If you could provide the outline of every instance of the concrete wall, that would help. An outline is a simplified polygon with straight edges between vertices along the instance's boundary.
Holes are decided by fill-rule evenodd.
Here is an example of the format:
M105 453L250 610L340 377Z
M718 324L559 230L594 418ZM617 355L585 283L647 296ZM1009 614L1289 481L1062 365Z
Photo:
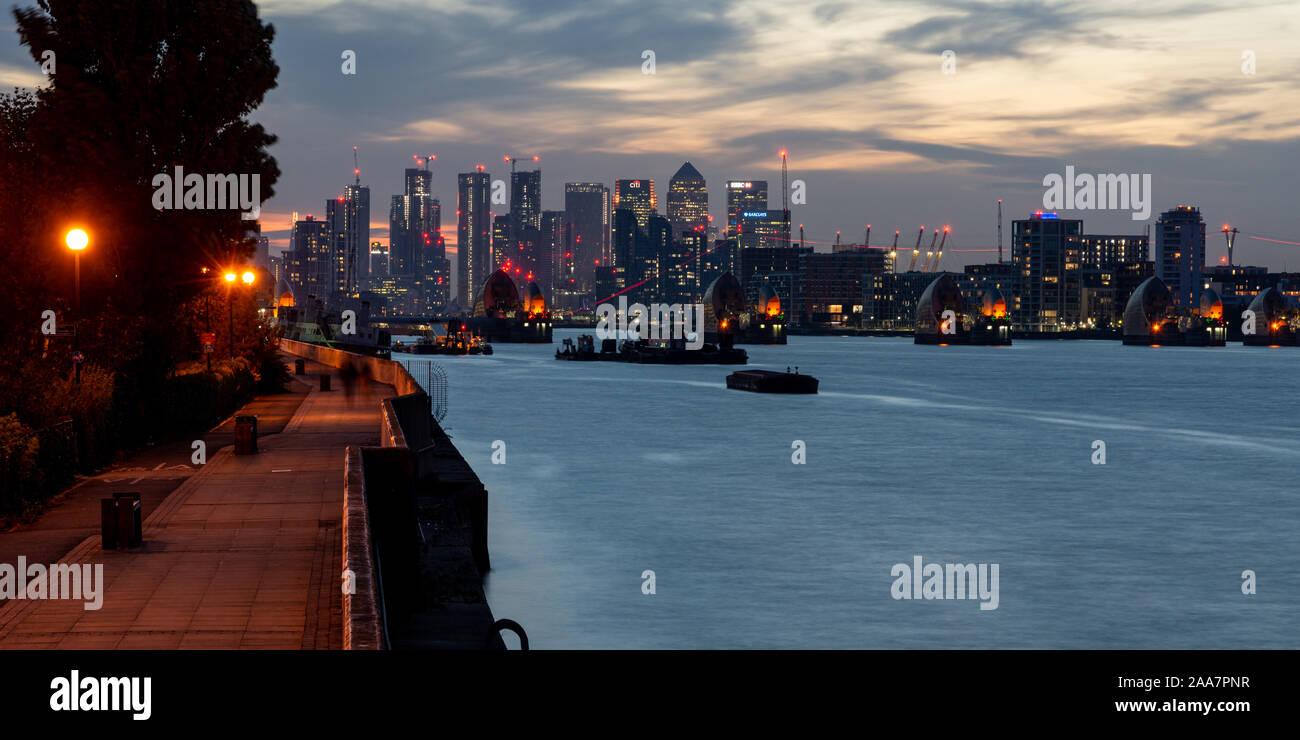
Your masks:
M342 368L348 361L360 366L363 373L372 380L393 386L398 396L405 395L422 391L419 385L402 364L388 359L357 354L282 338L279 343L281 349L292 354L309 359L334 368Z

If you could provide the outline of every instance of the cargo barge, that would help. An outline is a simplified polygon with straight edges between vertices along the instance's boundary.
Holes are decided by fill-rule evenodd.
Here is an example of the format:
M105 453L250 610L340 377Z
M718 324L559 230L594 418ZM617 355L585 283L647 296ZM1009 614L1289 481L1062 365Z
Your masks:
M797 369L794 373L788 371L784 373L764 370L747 370L734 372L726 378L727 388L762 393L814 394L818 392L819 380L812 376L798 373Z

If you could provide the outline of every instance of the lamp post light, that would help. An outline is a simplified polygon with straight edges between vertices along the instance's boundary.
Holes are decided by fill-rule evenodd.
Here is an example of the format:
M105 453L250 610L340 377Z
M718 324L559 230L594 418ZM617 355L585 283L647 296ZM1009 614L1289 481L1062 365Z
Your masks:
M255 273L246 269L240 277L235 272L231 271L226 272L224 277L227 283L229 314L229 329L230 335L229 339L230 357L233 360L235 356L233 348L233 288L237 279L241 279L244 284L251 287L255 280Z
M80 385L82 357L80 353L79 338L79 325L81 318L80 278L80 254L88 245L88 235L84 230L77 228L67 232L65 242L68 248L73 251L74 261L74 290L75 320L73 325L74 381L76 385Z

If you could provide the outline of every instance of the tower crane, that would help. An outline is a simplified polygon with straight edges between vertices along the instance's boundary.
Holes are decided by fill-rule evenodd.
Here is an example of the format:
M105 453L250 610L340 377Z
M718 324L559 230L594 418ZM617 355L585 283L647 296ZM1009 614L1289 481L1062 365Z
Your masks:
M939 230L935 228L931 243L927 250L925 259L922 263L921 272L928 272L928 266L934 252L934 248L939 234Z
M927 271L932 273L936 271L941 258L946 240L950 230L950 226L945 226L943 232L943 236L939 243L938 249L936 253L933 261L928 267Z
M919 251L920 243L925 231L925 227L923 224L920 228L916 242L914 246L912 257L909 265L908 272L914 271Z

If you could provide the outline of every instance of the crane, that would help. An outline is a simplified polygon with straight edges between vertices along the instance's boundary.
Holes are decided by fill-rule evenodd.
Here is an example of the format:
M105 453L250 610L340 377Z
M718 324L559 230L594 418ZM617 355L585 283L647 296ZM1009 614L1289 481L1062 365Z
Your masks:
M788 199L789 191L787 177L788 179L787 164L787 151L783 149L779 152L781 158L782 178L782 200L783 208L782 235L785 240L785 246L789 247L790 225L790 211L788 207Z
M359 176L360 171L359 168L357 150L358 149L355 144L353 148L354 156L354 168L355 184L360 185Z
M945 243L950 230L950 226L945 226L943 232L943 236L939 244L937 252L935 254L934 261L928 267L928 272L935 272L940 261Z
M921 224L916 243L914 246L912 257L909 265L908 272L914 271L919 251L920 243L925 231L925 226Z
M932 237L932 241L927 250L925 259L922 263L921 272L928 272L928 266L934 251L935 244L938 238L939 232L937 228Z
M890 271L896 271L897 246L900 232L896 229L893 243L889 252L889 267Z

